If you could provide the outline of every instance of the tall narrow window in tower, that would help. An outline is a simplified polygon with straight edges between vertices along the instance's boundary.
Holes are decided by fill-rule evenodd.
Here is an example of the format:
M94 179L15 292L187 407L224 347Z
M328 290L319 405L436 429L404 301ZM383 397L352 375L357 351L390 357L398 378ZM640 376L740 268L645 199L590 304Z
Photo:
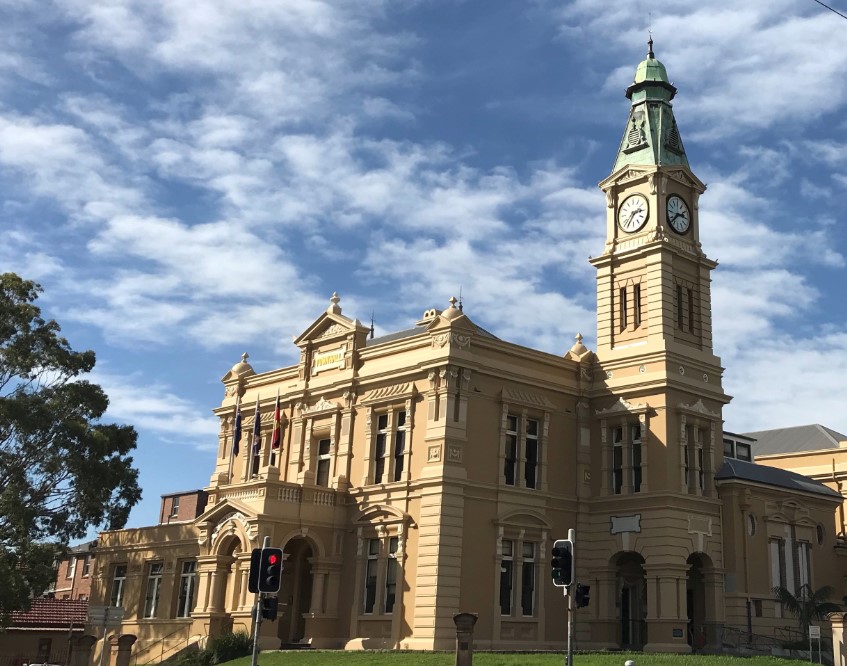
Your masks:
M525 480L525 484L527 488L536 488L538 480L538 463L540 450L539 447L539 422L534 419L526 419L525 426L526 437L525 450L525 459L526 459L524 472Z
M803 541L795 541L795 549L796 553L795 558L795 569L794 573L795 583L795 589L800 590L802 585L810 585L810 543Z
M321 486L328 487L329 483L331 439L320 439L318 443L318 456L316 480L316 485Z
M196 584L196 561L192 560L182 562L181 576L179 586L179 594L177 606L177 617L190 617L194 607Z
M515 485L516 478L518 439L518 416L509 415L507 418L507 423L505 441L505 452L504 473L506 485Z
M627 292L626 287L621 287L619 290L619 326L621 331L625 330L628 324L627 317L628 306L627 305Z
M694 295L693 290L689 288L687 291L688 319L688 331L693 334L695 329L694 325L695 323L694 308Z
M378 484L384 482L387 453L387 442L389 434L388 413L378 415L378 427L375 446L374 479L374 483Z
M127 568L126 564L119 564L114 566L114 571L111 590L110 601L111 606L121 607L123 604L124 588L126 580Z
M398 568L397 555L399 544L399 537L391 537L389 540L389 553L386 567L385 590L384 613L389 614L393 612L396 599L397 569Z
M396 427L394 442L394 467L392 476L394 481L400 481L404 470L404 459L406 447L407 426L406 425L406 411L399 411L395 413Z
M612 429L613 459L612 462L612 486L614 494L621 494L623 481L623 435L624 431L623 427L616 427Z
M705 479L704 456L704 450L701 442L698 442L697 450L698 479L698 486L701 493L705 491Z
M641 324L642 319L641 300L641 284L635 284L633 288L634 323L634 325L637 329Z
M511 615L512 603L513 575L513 542L509 540L502 540L502 548L499 591L501 615L507 616Z
M778 586L785 588L787 584L785 550L785 540L777 538L773 538L769 540L769 550L771 577L771 589ZM779 603L775 603L776 617L782 617L782 608Z
M528 617L533 616L535 611L536 564L536 544L531 542L523 542L522 546L521 579L521 611L523 616Z
M683 293L683 289L681 285L677 285L676 290L677 319L677 328L683 331L684 323L684 310Z
M378 562L380 543L379 539L369 539L367 543L368 547L365 571L364 600L364 604L363 609L365 614L372 614L376 603Z
M686 490L690 491L690 476L690 461L689 446L686 442L683 447L684 479L684 483Z
M145 601L144 618L155 618L159 600L163 569L163 562L152 562L149 566Z
M642 477L642 458L641 425L636 425L631 427L631 435L632 485L632 492L639 493L641 489Z

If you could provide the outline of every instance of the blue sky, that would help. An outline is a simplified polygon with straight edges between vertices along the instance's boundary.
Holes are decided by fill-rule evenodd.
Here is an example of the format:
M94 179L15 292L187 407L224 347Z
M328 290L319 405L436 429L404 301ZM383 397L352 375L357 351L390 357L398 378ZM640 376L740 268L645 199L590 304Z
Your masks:
M218 426L210 412L224 396L220 379L245 350L259 373L297 361L291 340L324 310L336 289L345 313L368 322L373 311L378 334L403 328L462 289L466 314L502 338L562 354L579 331L594 342L595 274L586 259L602 249L606 210L597 183L608 175L629 113L623 92L645 52L648 27L652 27L656 53L679 90L674 108L692 168L709 187L701 202L701 240L708 255L720 262L713 284L715 347L726 368L725 389L736 398L725 411L726 428L738 432L817 422L847 433L844 204L846 193L847 22L810 0L747 2L676 0L662 2L577 0L570 2L250 0L191 3L166 0L0 0L0 270L12 270L45 286L41 307L59 321L73 346L97 351L96 377L111 396L110 418L137 426L143 500L131 515L131 526L155 523L161 493L206 486L213 468Z

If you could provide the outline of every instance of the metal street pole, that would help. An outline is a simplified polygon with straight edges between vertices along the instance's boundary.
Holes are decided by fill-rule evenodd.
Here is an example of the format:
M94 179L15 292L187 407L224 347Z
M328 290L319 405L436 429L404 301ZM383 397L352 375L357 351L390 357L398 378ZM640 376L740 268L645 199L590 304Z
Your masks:
M575 589L575 581L571 580L570 585L565 588L568 599L568 638L567 647L566 666L573 666L573 616L574 608L573 595L570 590ZM576 553L577 549L575 543L575 529L569 529L568 534L568 539L573 544L572 553L573 562L572 569L575 579L576 565Z

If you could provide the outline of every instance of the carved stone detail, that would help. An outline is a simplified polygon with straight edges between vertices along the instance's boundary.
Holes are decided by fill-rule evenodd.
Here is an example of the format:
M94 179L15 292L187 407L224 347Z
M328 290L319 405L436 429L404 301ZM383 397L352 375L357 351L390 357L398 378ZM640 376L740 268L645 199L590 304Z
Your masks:
M432 336L432 346L443 348L449 344L460 348L466 348L470 346L471 336L467 334L449 331L436 334Z
M322 396L315 405L304 408L304 413L309 414L313 414L319 412L335 410L339 409L339 404L327 400Z

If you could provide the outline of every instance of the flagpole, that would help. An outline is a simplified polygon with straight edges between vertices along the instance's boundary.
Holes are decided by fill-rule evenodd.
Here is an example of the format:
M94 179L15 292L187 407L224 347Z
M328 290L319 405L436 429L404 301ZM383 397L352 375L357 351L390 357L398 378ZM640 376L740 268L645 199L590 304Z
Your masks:
M271 442L271 455L274 465L278 467L279 466L279 462L276 457L277 452L281 447L280 417L279 402L279 389L277 389L277 393L274 411L274 418Z
M240 419L238 418L240 414L240 393L237 393L237 398L235 411L236 413L235 423L233 429L230 454L229 458L228 479L228 484L231 484L232 479L234 456L234 452L236 444L236 439L240 433L236 433L236 428L240 428Z

